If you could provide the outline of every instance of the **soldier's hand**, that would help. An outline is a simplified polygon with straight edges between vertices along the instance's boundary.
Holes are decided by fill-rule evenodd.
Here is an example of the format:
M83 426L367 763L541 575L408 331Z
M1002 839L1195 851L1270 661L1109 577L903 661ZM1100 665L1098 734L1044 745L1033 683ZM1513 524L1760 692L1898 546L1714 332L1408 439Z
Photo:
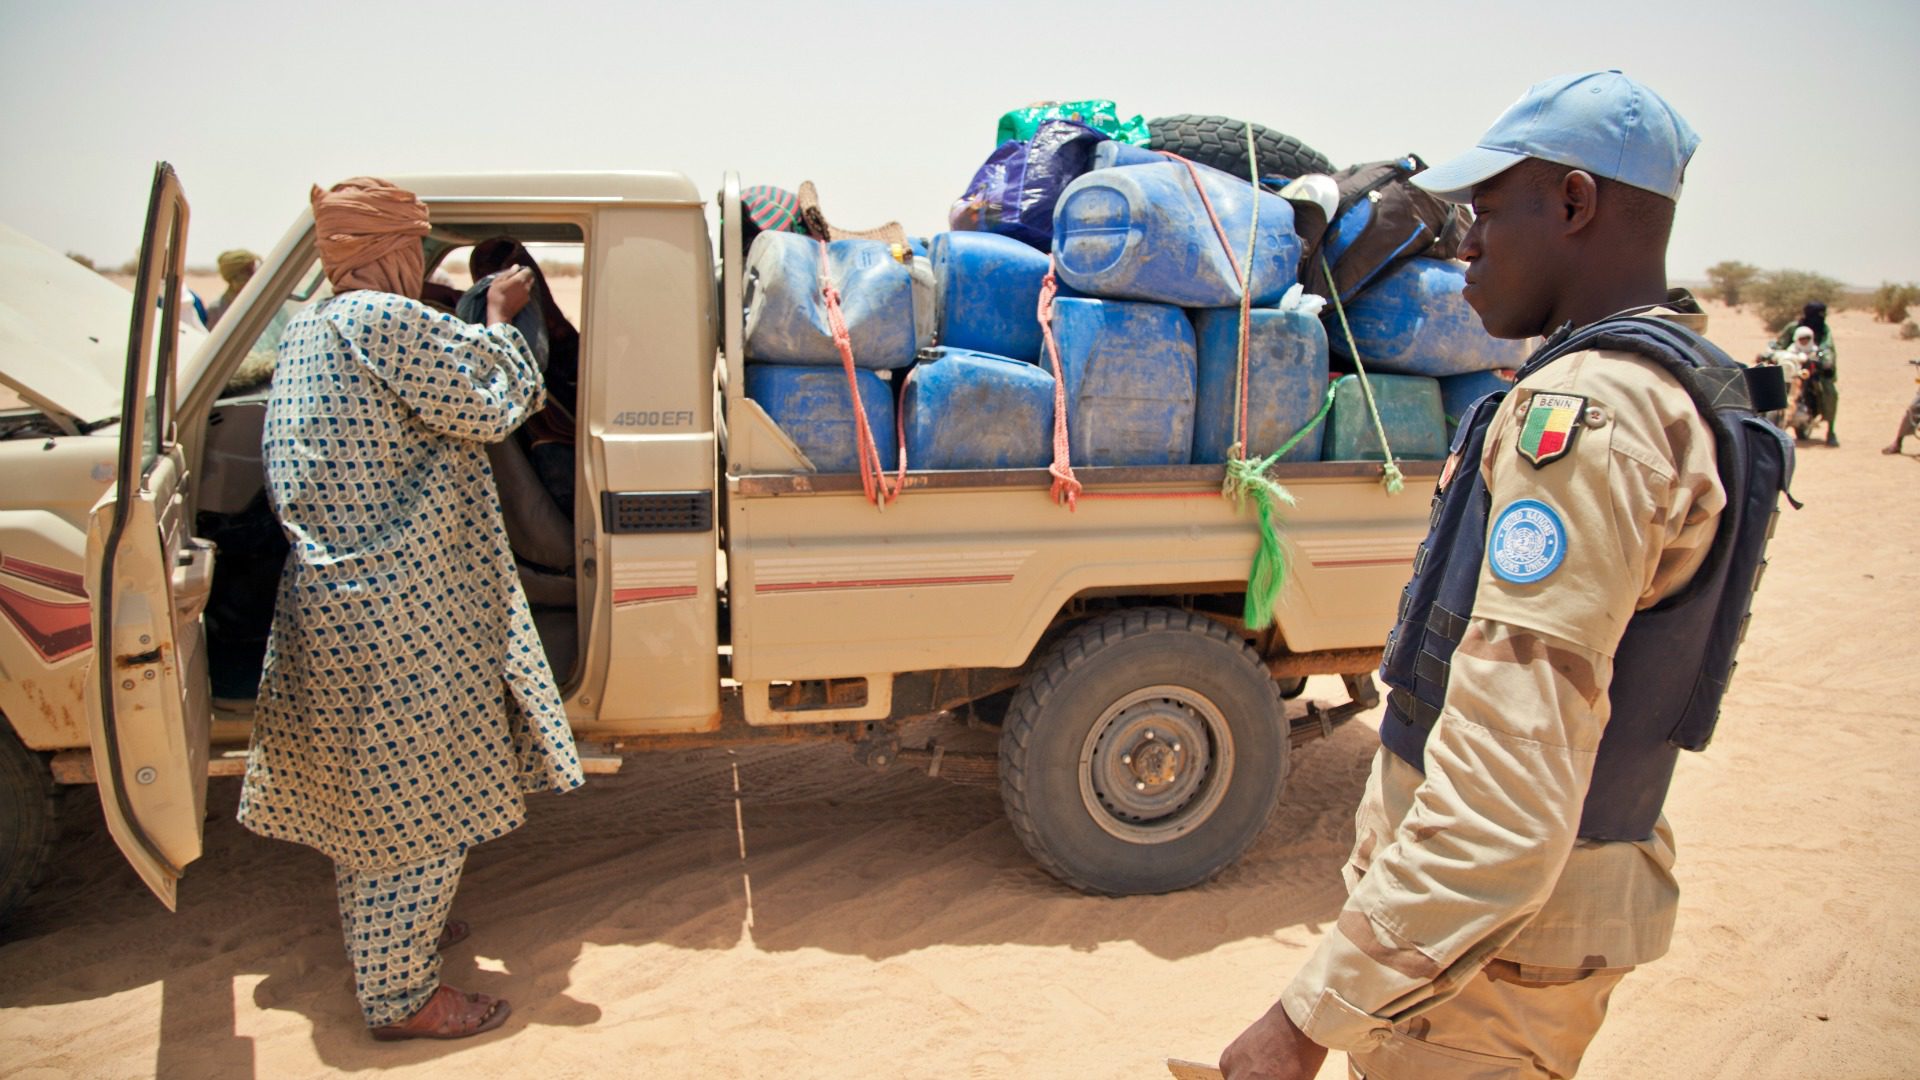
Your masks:
M487 321L489 325L508 322L518 315L530 298L534 280L533 272L527 267L514 267L495 276L489 287L487 295Z
M1326 1056L1328 1050L1309 1039L1296 1025L1277 1001L1264 1015L1253 1023L1226 1048L1220 1059L1220 1068L1226 1080L1313 1080Z

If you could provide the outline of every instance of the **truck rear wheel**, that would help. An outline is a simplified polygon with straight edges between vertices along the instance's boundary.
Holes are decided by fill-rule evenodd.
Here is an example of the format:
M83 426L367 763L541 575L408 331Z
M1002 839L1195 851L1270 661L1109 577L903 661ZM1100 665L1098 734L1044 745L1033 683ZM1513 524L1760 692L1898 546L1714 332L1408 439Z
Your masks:
M1289 744L1279 690L1251 648L1219 623L1191 613L1162 607L1123 611L1091 622L1059 640L1016 694L1001 736L1000 770L1003 801L1018 836L1039 863L1066 884L1091 893L1122 895L1169 892L1207 881L1241 856L1258 838L1277 804L1287 769Z
M43 875L56 834L56 797L58 791L44 758L25 747L0 719L0 924L5 922L13 909L28 895Z

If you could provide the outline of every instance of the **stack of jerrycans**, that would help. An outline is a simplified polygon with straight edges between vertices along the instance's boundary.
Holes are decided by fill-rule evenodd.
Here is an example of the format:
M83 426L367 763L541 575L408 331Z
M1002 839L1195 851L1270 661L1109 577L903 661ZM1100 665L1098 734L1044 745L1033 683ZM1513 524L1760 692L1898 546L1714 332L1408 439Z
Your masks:
M1233 441L1239 332L1239 274L1255 202L1259 200L1247 406L1248 452L1269 452L1309 421L1324 392L1328 366L1325 334L1310 314L1272 309L1296 281L1299 250L1289 203L1221 173L1142 152L1094 170L1066 186L1056 207L1051 256L1060 288L1050 311L1064 389L1070 456L1077 466L1128 466L1223 462ZM1043 466L1052 458L1054 385L1036 308L1050 255L1004 236L956 231L932 238L939 348L909 374L902 396L909 460L913 468ZM1310 438L1290 456L1306 461L1318 457L1318 440ZM1223 248L1208 203L1231 241Z

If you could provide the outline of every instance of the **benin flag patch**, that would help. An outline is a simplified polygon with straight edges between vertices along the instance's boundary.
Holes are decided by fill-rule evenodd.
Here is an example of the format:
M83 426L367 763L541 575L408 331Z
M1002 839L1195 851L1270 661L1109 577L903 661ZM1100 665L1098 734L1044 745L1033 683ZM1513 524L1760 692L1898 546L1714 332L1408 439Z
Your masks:
M1551 393L1535 393L1531 400L1523 421L1517 448L1519 453L1537 469L1567 454L1580 428L1579 419L1586 405L1586 397Z

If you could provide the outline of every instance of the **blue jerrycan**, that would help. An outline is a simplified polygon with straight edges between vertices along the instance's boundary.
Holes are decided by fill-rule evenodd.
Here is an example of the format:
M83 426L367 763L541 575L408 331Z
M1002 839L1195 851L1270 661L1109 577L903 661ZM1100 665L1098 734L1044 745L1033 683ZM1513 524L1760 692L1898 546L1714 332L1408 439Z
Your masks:
M1324 399L1330 369L1326 333L1318 317L1298 311L1255 309L1250 314L1248 391L1246 396L1248 431L1247 457L1265 457L1311 421ZM1236 308L1216 308L1191 312L1198 345L1198 384L1192 461L1198 463L1225 463L1234 435L1240 311ZM1282 461L1319 461L1324 425L1305 436Z
M1041 356L1041 334L1036 313L1041 283L1048 269L1047 255L1012 237L982 232L944 232L935 235L930 246L938 329L936 337L940 345L1034 362Z
M757 235L747 259L744 286L746 359L791 364L842 364L832 337L820 280L819 241L794 233L768 230ZM833 283L837 287L857 367L888 369L910 365L919 349L931 343L933 320L930 266L920 273L894 257L889 244L872 240L837 240L828 245L828 261Z
M1054 300L1053 321L1068 402L1069 445L1075 464L1095 466L1184 464L1191 461L1196 381L1196 346L1192 327L1182 309L1156 304L1062 297Z
M1292 206L1285 200L1211 168L1167 162L1095 170L1074 181L1063 193L1055 212L1053 248L1062 279L1080 293L1105 298L1138 300L1192 307L1237 307L1241 295L1235 268L1244 263L1254 200L1260 205L1252 278L1255 305L1275 304L1296 280L1301 247L1292 227ZM1225 252L1195 185L1194 173L1218 215L1233 254Z
M1518 368L1527 357L1526 341L1493 339L1464 298L1465 266L1451 261L1415 257L1376 280L1346 305L1347 321L1367 370L1436 377L1502 368ZM1336 321L1329 323L1333 354L1345 357L1351 353Z
M818 365L746 364L744 391L782 428L821 473L859 472L857 428L844 368ZM884 468L893 469L898 465L898 442L892 384L884 373L863 369L855 372L861 398Z
M942 347L926 352L906 376L900 404L909 468L934 470L1044 468L1052 459L1054 380L1049 373L1025 361L961 349Z

